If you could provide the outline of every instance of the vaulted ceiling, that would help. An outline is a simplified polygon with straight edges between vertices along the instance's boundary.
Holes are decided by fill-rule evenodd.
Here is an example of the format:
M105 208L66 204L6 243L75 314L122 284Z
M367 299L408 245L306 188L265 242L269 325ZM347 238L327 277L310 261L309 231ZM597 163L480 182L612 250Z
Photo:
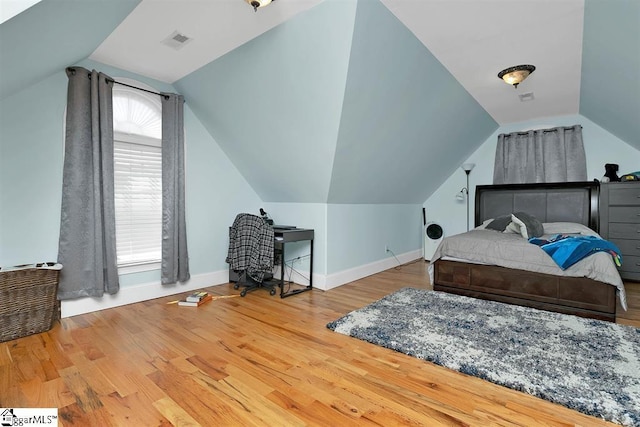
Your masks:
M556 116L582 114L640 151L640 1L628 0L279 0L255 13L243 0L196 1L192 0L44 0L0 25L0 99L86 58L170 84L187 98L188 106L264 201L342 203L422 203L463 161L501 125ZM516 91L495 76L501 69L526 62L538 68ZM178 51L160 43L176 32L193 38ZM521 103L518 95L532 93L534 100Z

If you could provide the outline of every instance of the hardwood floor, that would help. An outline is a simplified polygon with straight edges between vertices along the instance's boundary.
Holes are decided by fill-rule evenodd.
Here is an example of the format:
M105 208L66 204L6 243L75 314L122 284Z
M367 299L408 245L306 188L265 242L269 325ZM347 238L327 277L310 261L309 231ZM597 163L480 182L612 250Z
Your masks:
M327 330L325 324L404 286L429 288L426 262L419 260L325 292L316 290L281 300L260 289L246 297L214 300L198 308L166 304L176 297L168 297L61 320L51 331L0 344L0 407L59 407L60 425L67 426L347 426L351 425L502 426L598 426L613 425L554 404ZM640 327L640 282L628 284L629 312L620 311L619 322ZM237 294L229 284L207 288L212 293L219 295Z

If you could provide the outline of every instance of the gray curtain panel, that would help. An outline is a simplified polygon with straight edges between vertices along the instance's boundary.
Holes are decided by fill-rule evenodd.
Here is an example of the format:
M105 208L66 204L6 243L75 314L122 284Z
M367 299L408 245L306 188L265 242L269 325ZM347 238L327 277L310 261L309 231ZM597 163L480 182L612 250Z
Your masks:
M71 67L66 70L69 81L68 85L61 217L58 260L63 266L60 276L58 295L60 300L82 297L101 297L104 293L115 294L119 289L116 253L114 196L112 79L94 70L90 72L82 67Z
M535 130L499 135L497 144L494 168L494 184L585 181L587 177L585 152L582 137L582 128L579 124L571 127L559 127L551 129Z
M183 97L175 94L162 94L162 213L163 217L162 234L162 246L161 279L162 284L169 284L186 281L190 278L187 245L185 210L185 180L184 167L185 163Z

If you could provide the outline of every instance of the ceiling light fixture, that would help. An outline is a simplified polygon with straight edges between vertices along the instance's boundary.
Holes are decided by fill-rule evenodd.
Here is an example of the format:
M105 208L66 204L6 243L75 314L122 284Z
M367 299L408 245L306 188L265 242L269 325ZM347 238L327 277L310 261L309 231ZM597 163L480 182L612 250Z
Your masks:
M258 8L264 7L268 5L273 1L271 0L244 0L253 7L256 12Z
M532 65L519 65L505 69L498 73L498 77L503 80L508 84L512 85L516 88L523 81L532 73L535 71L536 67Z

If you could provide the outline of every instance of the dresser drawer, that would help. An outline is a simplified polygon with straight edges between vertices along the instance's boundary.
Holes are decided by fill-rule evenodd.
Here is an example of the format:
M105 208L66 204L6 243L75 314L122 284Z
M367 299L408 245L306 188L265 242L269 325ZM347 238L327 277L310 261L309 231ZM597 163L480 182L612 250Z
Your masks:
M640 239L640 224L624 223L610 223L609 226L608 239Z
M640 206L640 183L635 183L626 187L610 188L609 191L609 205L633 205Z
M619 269L621 273L627 272L632 273L640 273L640 257L634 256L623 257L623 264ZM624 278L624 274L623 275Z
M615 244L620 250L623 257L630 256L635 256L640 257L640 240L617 239L610 241Z
M634 223L640 223L640 206L611 206L609 209L609 222Z

